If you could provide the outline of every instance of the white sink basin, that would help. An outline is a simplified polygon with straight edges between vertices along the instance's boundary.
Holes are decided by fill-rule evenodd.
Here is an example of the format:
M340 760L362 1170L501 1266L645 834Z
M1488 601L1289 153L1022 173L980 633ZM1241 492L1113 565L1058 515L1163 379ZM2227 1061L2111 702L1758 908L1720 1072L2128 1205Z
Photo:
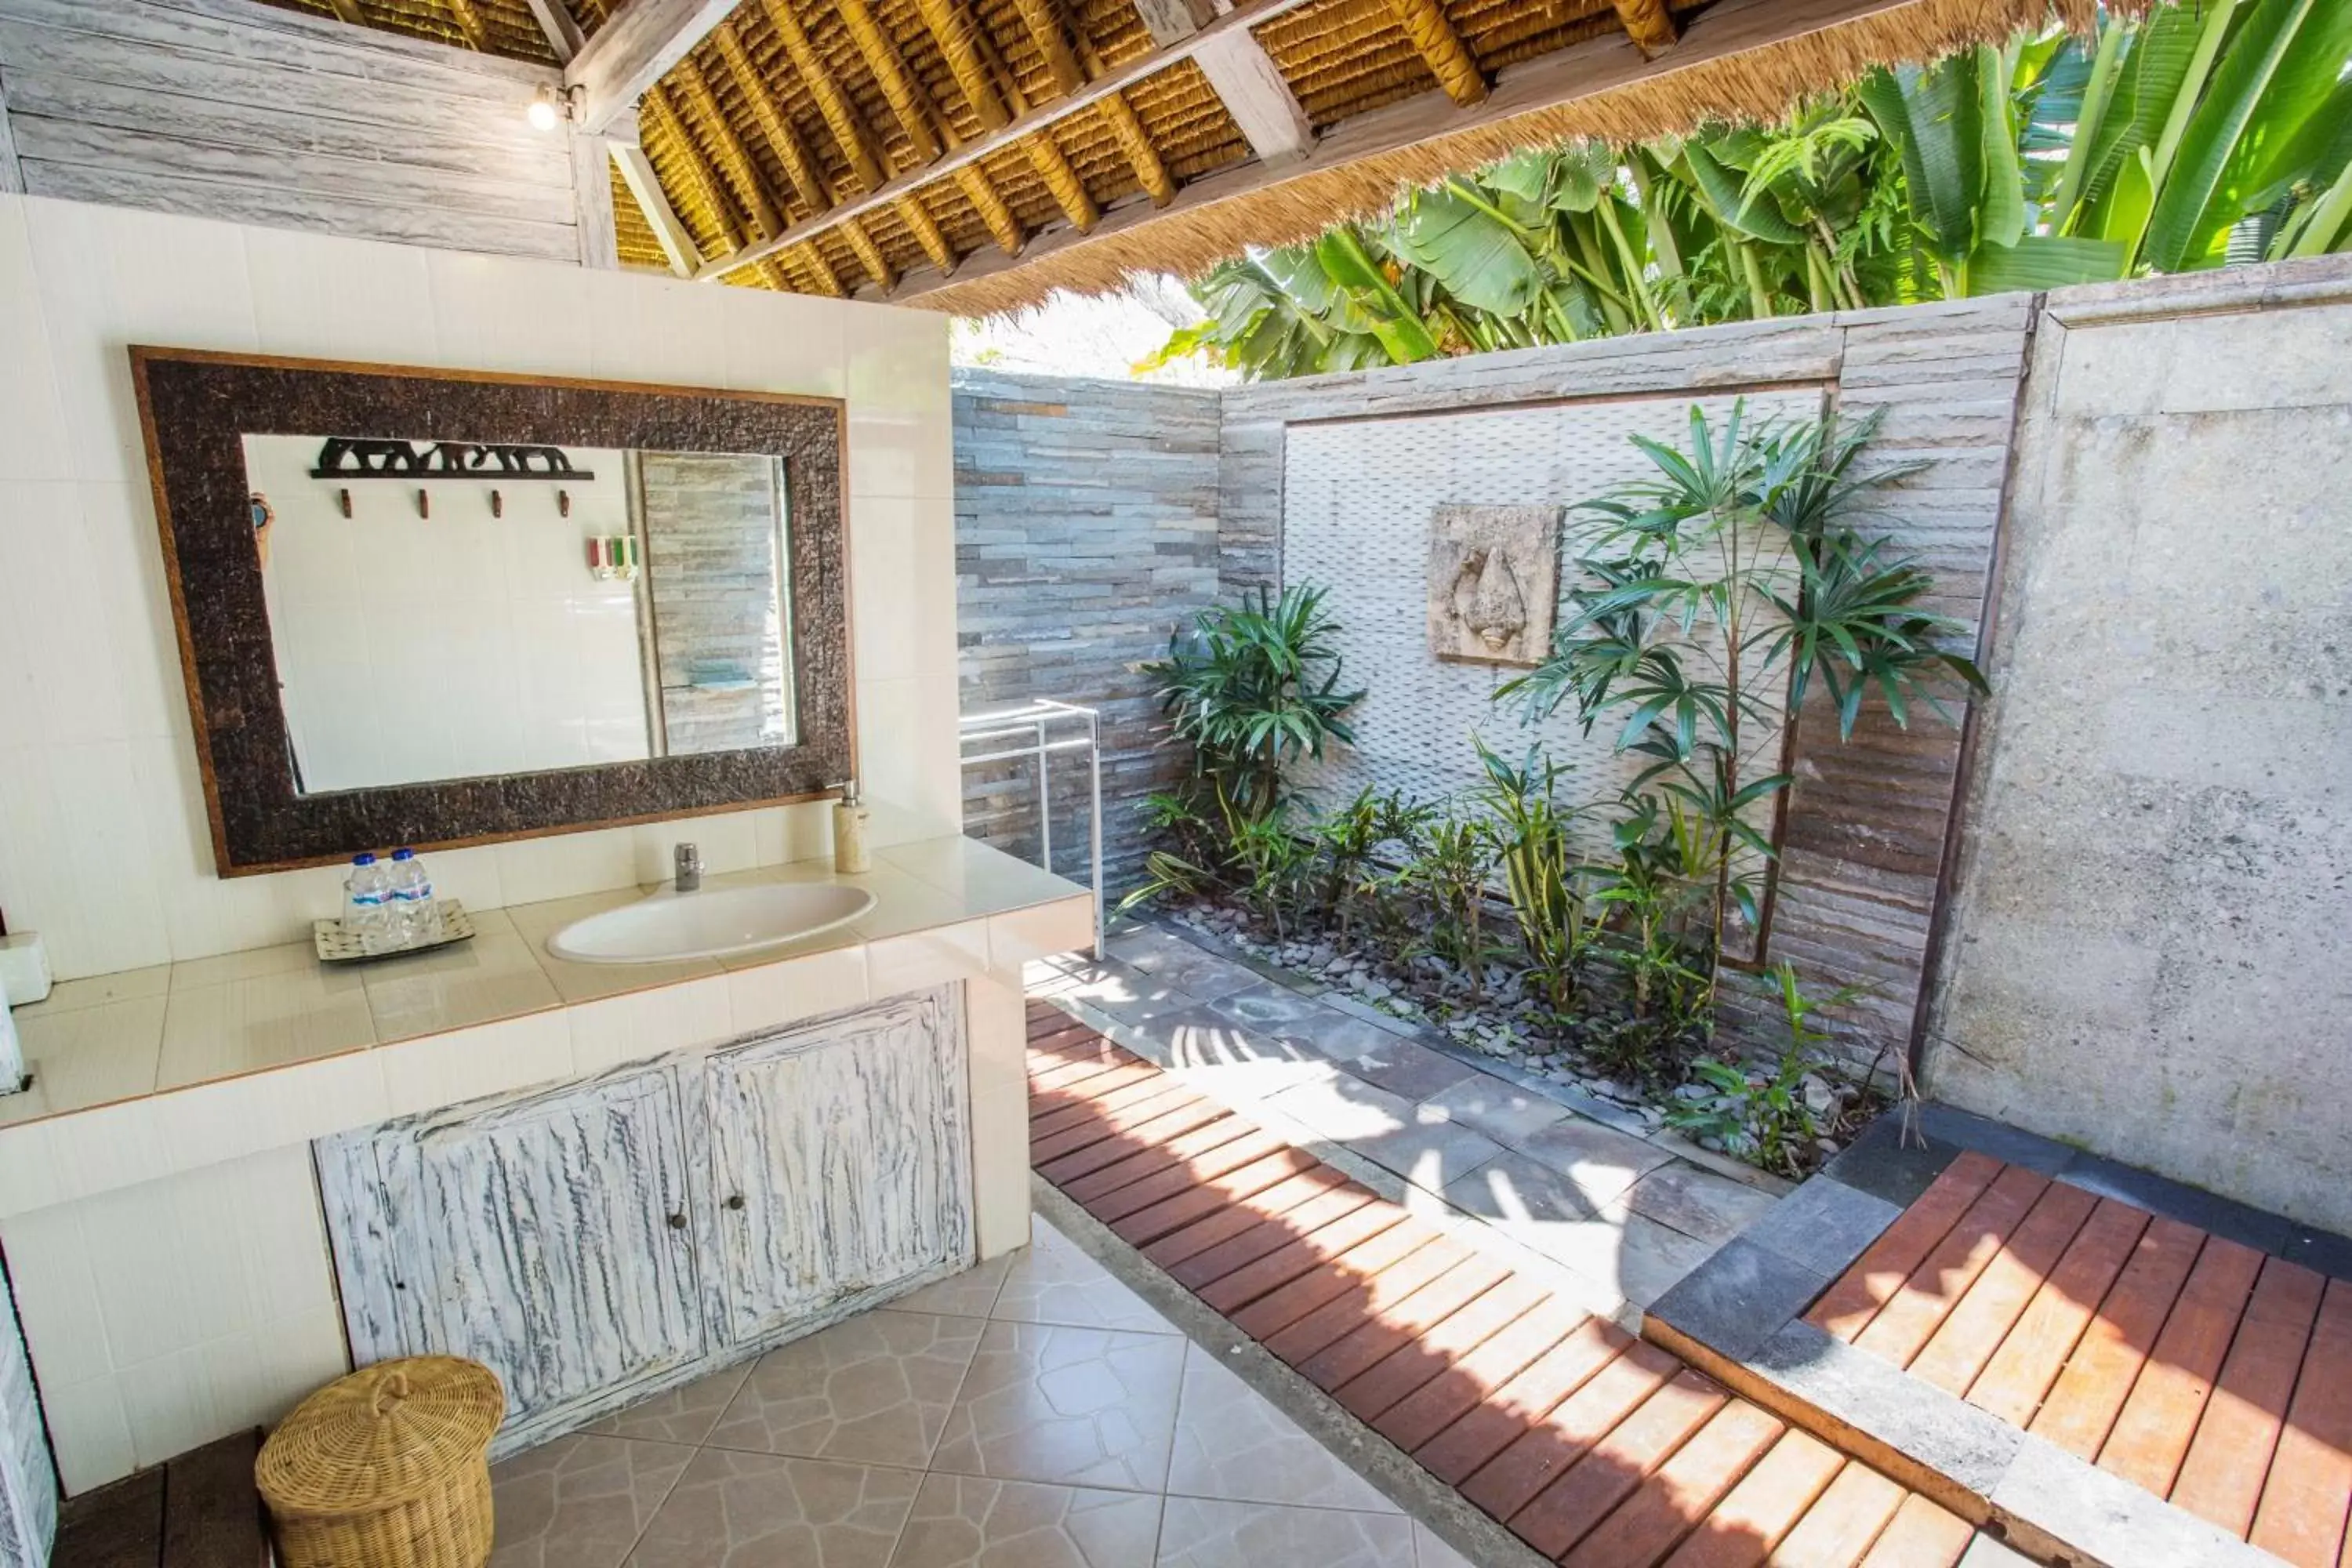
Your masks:
M864 915L876 903L873 893L857 888L823 883L770 883L677 893L668 891L579 921L553 934L548 949L558 959L588 963L649 963L729 956L794 941L841 926Z

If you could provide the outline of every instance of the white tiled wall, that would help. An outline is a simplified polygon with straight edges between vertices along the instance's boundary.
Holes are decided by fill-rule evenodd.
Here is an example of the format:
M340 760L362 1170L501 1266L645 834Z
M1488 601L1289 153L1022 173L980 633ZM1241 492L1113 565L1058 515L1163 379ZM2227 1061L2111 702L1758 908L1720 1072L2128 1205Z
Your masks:
M0 906L11 928L43 931L60 977L70 978L293 940L336 904L338 877L331 869L223 880L215 874L125 353L140 343L846 396L849 404L849 519L862 773L884 844L958 828L950 420L945 319L920 312L224 224L125 209L0 195ZM478 908L659 879L674 841L692 837L720 872L824 852L823 806L804 806L441 852L432 858L436 886Z

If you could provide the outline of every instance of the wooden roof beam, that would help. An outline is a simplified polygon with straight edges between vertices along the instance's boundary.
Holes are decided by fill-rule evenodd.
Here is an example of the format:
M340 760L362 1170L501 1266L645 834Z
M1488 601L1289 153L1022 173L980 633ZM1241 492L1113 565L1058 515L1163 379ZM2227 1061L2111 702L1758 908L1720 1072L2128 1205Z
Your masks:
M1246 163L1186 183L1164 210L1136 203L1107 212L1093 237L1060 230L1033 238L1024 263L1111 237L1126 236L1240 197L1255 196L1374 158L1461 133L1503 126L1520 116L1538 114L1574 101L1656 80L1776 44L1791 43L1861 19L1907 9L1916 0L1724 0L1690 18L1674 52L1655 60L1645 58L1622 33L1596 37L1501 70L1485 101L1465 109L1439 89L1343 121L1325 134L1307 159L1285 165ZM892 297L895 303L1011 268L1014 263L986 253L968 258L953 280L927 272L909 275ZM1211 26L1251 26L1282 0L1262 0L1239 6ZM1097 91L1159 57L1156 53L1121 68L1088 89ZM971 154L1002 143L1001 136L963 151ZM1040 113L1066 110L1070 100L1061 100ZM1024 128L1017 122L1002 135L1019 135Z
M709 125L722 163L742 194L755 232L751 237L754 247L779 237L789 226L748 148L720 110L700 66L690 56L680 58L673 69L697 115ZM841 299L846 292L826 259L812 242L790 248L790 258L814 280L816 292ZM776 264L784 258L778 251L756 250L730 258L733 268L754 267L774 290L797 292ZM729 210L725 184L714 181L714 207L723 215ZM693 148L689 128L680 120L678 129ZM823 202L824 191L820 182L814 187Z
M940 46L958 86L987 131L1000 131L1013 116L1007 109L997 83L982 57L978 29L981 25L955 0L917 0L917 8L925 26Z
M892 201L922 216L917 237L944 273L949 266L939 258L947 242L922 205L916 189L929 179L929 168L942 157L941 130L934 130L935 110L864 0L836 0L837 11L915 152L917 171L869 190L859 205L876 205L886 191ZM965 161L949 172L998 245L1016 256L1026 239L1019 223L975 161ZM950 147L961 146L952 129L942 127ZM940 242L934 250L924 231Z
M1071 224L1081 231L1090 231L1099 219L1099 210L1050 131L1024 139L1021 143L1024 153ZM1003 93L1013 115L1026 114L1030 105L1014 74L984 30L976 25L975 37L982 65L991 80L1003 82Z
M488 52L490 40L487 25L471 0L443 0L471 48L478 52Z
M975 193L974 176L985 186L985 175L976 167L982 158L1005 151L1033 132L1097 106L1107 98L1227 37L1305 5L1310 0L1248 0L1181 41L1139 56L1110 70L1071 95L1025 111L999 131L965 143L950 128L942 127L950 144L923 166L898 175L880 187L796 227L782 239L753 247L776 249L835 226L843 221L909 195L942 174L954 176L991 226L1000 245L1017 256L1018 249L1007 245L990 207L1003 207L1001 197L985 204ZM856 37L860 29L852 14L864 11L864 0L837 0L844 17ZM905 109L893 100L894 113L921 121L913 98ZM698 279L719 277L718 263L698 269ZM896 56L876 32L885 61ZM860 44L871 65L878 56ZM920 89L907 81L911 94Z
M886 179L863 120L815 48L789 0L765 0L764 11L783 47L789 62L809 89L828 128L863 191L872 191Z
M599 132L631 108L736 7L737 0L631 0L565 65L564 80L567 89L581 89L580 122L589 132Z
M357 0L329 0L330 7L340 20L356 26L369 26L368 21Z
M1674 47L1680 39L1680 29L1665 0L1613 0L1614 8L1626 33L1645 57L1654 58Z
M1304 157L1316 142L1311 121L1282 74L1246 26L1215 32L1193 52L1193 59L1259 160L1271 163ZM1136 0L1137 9L1155 44L1165 49L1182 44L1202 31L1202 23L1188 0Z
M929 165L940 156L940 145L931 121L929 105L896 47L863 0L836 0L838 13L914 150L917 165Z
M691 234L671 205L642 146L632 141L609 140L604 143L626 186L647 220L674 273L682 278L692 277L701 261Z
M585 35L569 11L564 0L525 0L559 64L568 64L585 47Z

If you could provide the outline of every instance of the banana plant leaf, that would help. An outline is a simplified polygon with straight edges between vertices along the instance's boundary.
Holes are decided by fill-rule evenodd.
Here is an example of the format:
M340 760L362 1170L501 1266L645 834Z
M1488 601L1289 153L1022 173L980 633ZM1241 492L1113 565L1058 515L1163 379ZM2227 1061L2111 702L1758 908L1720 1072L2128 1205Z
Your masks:
M1948 265L1958 265L1974 249L1978 236L1977 209L1985 187L1983 105L1978 55L1964 52L1927 68L1909 67L1872 72L1859 87L1860 96L1882 132L1900 151L1915 218L1931 253Z
M2123 275L2127 258L2121 242L2056 236L2026 236L2012 246L1986 246L1971 257L1967 273L1969 294L1982 296L2014 291L2032 291L2117 279Z
M1396 249L1403 258L1435 274L1452 297L1475 309L1514 317L1527 311L1543 285L1543 277L1519 235L1490 213L1445 187L1412 196L1390 231Z

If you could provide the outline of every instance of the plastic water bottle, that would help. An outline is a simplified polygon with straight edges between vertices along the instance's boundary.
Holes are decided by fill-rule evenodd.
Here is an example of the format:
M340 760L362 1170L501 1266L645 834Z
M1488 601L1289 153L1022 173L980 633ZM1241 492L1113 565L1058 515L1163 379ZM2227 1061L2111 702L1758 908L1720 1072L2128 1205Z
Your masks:
M393 912L392 927L403 945L416 945L436 941L442 933L442 917L423 862L406 847L394 851L388 879Z
M345 882L346 902L343 922L346 931L358 938L364 952L380 953L398 944L394 929L389 878L372 852L354 856L352 870Z

